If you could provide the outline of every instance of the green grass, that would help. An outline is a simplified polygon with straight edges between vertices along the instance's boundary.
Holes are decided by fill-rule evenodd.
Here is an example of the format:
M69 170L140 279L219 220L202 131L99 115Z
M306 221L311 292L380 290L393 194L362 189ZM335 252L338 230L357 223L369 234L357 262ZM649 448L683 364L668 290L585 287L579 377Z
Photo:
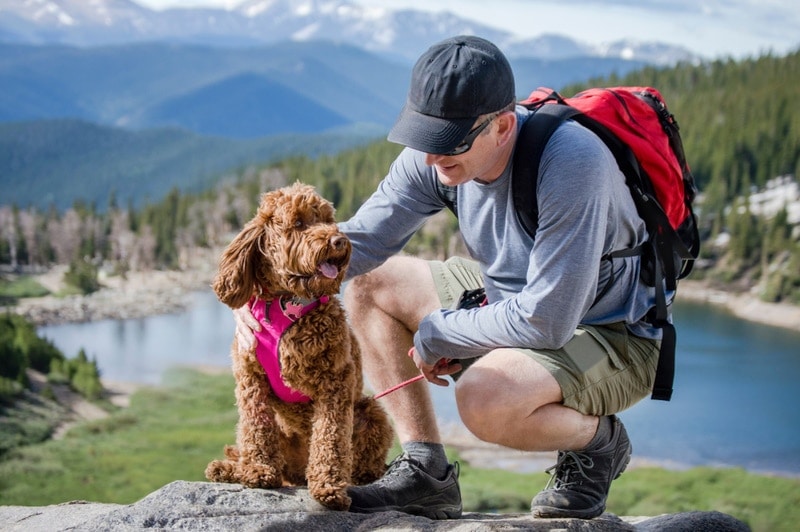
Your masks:
M166 387L142 389L135 393L130 407L116 412L106 419L77 426L62 440L21 447L10 452L0 464L0 505L49 505L74 500L120 503L131 503L174 480L202 481L204 468L211 459L221 457L223 445L233 443L237 416L234 404L232 376L228 375L209 375L189 370L174 370L165 377ZM800 519L800 480L751 474L739 469L696 468L685 471L671 471L655 468L638 468L627 472L613 484L607 510L618 515L654 515L687 511L718 511L730 514L747 523L755 532L793 530ZM461 460L461 484L465 511L496 512L528 512L531 497L546 484L547 477L544 473L526 474L476 468ZM450 459L460 459L453 451ZM392 456L400 449L395 445Z
M98 502L129 503L176 479L204 480L203 472L207 463L213 458L221 456L224 444L233 443L236 418L232 377L211 376L189 371L174 371L165 377L171 385L157 389L141 389L132 397L131 406L103 420L85 423L72 429L64 439L20 448L10 452L0 464L0 505L45 505L74 500L88 500Z
M48 399L32 393L21 393L12 398L0 399L0 460L6 452L27 445L48 440L54 428L59 424L60 418L67 412L56 403ZM21 388L17 382L13 384Z
M30 276L13 276L7 279L0 276L0 303L7 302L12 303L19 299L30 297L40 297L50 294L49 290L47 289Z

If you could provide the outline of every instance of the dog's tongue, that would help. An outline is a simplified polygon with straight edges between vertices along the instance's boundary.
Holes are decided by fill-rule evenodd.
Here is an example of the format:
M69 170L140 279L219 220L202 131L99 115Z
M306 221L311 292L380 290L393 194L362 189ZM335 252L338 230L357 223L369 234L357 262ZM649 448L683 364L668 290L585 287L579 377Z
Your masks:
M319 266L319 270L321 274L327 278L333 279L337 277L339 271L338 267L328 262L325 262Z

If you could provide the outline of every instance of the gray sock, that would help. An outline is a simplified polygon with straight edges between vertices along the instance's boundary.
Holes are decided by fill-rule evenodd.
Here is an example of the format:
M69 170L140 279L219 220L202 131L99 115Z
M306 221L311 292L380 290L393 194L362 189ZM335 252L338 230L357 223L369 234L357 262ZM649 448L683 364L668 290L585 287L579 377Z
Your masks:
M611 439L613 427L613 416L601 416L599 419L597 430L593 438L589 443L584 450L595 451L605 447Z
M443 479L447 471L449 464L443 445L435 443L412 441L403 445L403 450L411 457L418 461L426 472L437 479Z

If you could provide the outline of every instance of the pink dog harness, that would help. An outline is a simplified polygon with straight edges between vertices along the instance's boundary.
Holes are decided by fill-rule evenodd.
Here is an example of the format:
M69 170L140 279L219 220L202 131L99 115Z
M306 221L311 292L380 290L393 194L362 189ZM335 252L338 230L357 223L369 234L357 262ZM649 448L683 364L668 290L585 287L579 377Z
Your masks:
M284 381L281 372L279 354L279 343L282 336L289 327L303 316L320 305L328 302L330 298L326 295L305 305L301 302L293 298L286 301L281 297L272 300L268 308L266 301L258 299L251 300L251 311L253 315L262 325L262 330L254 333L257 340L256 355L266 374L274 392L283 402L298 403L310 402L311 398L302 393L289 387Z

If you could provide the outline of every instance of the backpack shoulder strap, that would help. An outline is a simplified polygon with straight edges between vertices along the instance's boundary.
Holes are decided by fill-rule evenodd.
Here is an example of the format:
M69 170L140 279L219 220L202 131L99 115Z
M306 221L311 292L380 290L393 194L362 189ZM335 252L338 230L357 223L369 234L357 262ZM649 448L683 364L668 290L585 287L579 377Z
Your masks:
M457 190L455 186L446 185L442 183L436 178L436 190L439 197L444 202L446 206L456 217L458 216L457 207Z
M534 237L538 226L538 213L537 196L538 170L542 155L550 138L557 128L565 121L579 114L578 110L567 105L550 104L538 106L522 126L515 148L513 159L512 178L512 189L513 201L518 219L530 236Z

